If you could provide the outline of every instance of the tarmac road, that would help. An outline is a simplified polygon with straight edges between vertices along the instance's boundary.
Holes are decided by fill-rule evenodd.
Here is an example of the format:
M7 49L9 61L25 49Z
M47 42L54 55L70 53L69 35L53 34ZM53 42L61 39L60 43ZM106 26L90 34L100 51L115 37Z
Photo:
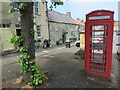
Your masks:
M40 55L38 52L37 57L37 64L41 66L42 71L46 71L46 69L49 73L48 78L48 80L45 85L38 86L37 88L117 88L117 87L116 83L112 82L108 82L107 80L102 78L103 77L98 77L98 78L93 76L87 75L89 74L84 73L84 61L79 59L75 59L74 53L80 48L76 48L78 47L72 46L74 47L68 48L62 47L48 51L44 51L44 54ZM18 88L22 87L18 84L15 84L16 79L21 76L19 73L19 66L15 61L14 63L8 64L4 64L2 67L3 73L2 71L3 78L2 76L3 84L3 88ZM7 58L11 60L14 59L16 59L16 56L12 55L14 56L9 57L9 56L2 59L4 60L8 59Z

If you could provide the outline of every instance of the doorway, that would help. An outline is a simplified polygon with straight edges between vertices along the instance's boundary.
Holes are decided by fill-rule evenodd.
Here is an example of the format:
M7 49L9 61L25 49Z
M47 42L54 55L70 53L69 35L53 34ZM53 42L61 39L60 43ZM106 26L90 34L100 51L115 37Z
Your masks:
M16 29L16 34L17 36L21 36L21 29ZM22 44L22 42L19 46L19 47L24 45Z
M16 32L17 36L21 36L21 29L16 29Z

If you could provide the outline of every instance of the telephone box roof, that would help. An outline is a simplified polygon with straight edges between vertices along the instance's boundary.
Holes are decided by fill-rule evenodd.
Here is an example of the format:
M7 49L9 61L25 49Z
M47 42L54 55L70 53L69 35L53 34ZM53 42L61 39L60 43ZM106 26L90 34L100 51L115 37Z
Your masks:
M86 15L89 15L96 12L105 12L114 13L114 11L106 10L102 10L104 9L100 10L96 10L89 13Z

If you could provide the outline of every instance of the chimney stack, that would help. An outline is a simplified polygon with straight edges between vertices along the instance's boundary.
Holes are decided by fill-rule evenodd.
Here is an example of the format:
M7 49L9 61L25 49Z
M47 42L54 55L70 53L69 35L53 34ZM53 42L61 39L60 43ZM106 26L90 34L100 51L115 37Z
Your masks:
M71 16L71 12L66 12L66 16L72 17Z
M84 22L84 20L80 20L83 22Z
M80 20L78 17L77 20Z

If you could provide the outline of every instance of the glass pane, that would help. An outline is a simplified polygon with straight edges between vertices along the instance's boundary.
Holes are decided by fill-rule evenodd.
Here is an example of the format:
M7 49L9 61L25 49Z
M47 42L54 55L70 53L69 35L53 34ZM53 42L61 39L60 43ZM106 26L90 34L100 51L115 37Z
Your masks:
M92 32L92 36L94 37L99 36L104 36L104 32Z
M105 56L101 56L95 55L91 55L91 59L100 60L105 60Z
M106 66L106 62L102 62L99 60L100 61L92 60L91 63L91 65L95 65L102 66Z
M105 49L106 47L106 45L104 44L95 44L95 43L91 45L91 48L96 49Z
M104 50L91 50L91 53L94 54L105 54Z
M101 67L91 66L91 70L100 71L105 72L105 68Z
M6 28L6 24L3 24L3 27Z
M41 32L37 32L38 37L41 37Z
M92 26L92 30L104 30L104 25L98 25L96 26Z
M106 43L107 41L107 39L103 38L91 38L91 42L94 43Z

